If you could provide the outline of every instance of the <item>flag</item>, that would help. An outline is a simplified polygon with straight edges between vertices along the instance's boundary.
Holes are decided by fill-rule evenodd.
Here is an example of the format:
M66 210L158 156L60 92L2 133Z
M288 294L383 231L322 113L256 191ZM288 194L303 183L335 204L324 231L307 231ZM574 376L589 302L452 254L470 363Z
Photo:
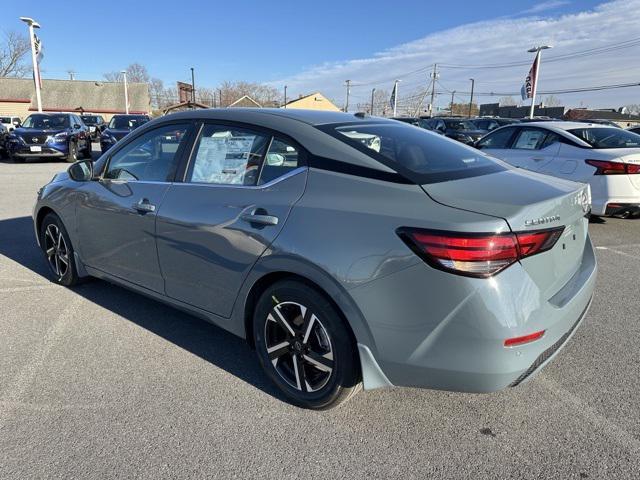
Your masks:
M535 87L535 83L537 74L539 59L540 52L538 51L535 58L532 66L526 78L525 77L525 82L521 89L521 93L522 101L533 97L533 91Z
M39 68L40 63L44 56L42 47L42 43L38 36L34 34L34 45L36 56L36 68L34 72L34 77L41 89L42 89L42 80L40 72L40 66Z
M391 95L390 100L390 105L392 109L395 105L397 93L397 88L398 84L396 83L395 82Z

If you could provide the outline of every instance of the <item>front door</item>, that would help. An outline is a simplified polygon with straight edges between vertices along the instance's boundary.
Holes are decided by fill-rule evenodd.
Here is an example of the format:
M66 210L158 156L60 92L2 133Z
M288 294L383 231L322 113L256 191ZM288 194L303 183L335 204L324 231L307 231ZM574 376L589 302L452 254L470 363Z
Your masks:
M291 142L260 132L241 127L205 124L199 136L183 183L175 183L169 188L158 214L157 229L158 254L168 296L223 317L229 317L238 292L251 268L280 232L294 203L302 196L306 181L302 150Z
M78 248L85 265L157 292L164 292L164 286L158 263L155 235L156 214L170 185L183 149L189 124L170 124L148 131L117 150L111 157L100 180L89 182L81 189L81 196L77 205L77 214L79 243Z

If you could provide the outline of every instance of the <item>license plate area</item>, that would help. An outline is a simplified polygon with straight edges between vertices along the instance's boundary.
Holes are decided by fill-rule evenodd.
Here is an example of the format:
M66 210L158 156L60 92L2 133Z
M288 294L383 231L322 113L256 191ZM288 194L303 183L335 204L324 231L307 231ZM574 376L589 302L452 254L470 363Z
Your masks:
M30 151L33 152L42 152L42 147L40 146L30 146Z

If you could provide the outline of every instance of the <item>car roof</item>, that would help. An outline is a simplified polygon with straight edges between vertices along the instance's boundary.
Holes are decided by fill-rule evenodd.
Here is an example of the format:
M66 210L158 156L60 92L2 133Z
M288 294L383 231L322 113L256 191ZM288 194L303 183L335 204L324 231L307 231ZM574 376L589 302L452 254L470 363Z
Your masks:
M378 121L390 122L390 119L358 113L356 114L331 111L316 110L273 108L218 108L216 109L208 109L185 111L169 115L166 117L197 119L225 119L231 121L236 121L245 122L251 119L259 120L269 116L272 121L276 122L280 119L289 119L294 120L315 126L321 125L357 122L368 123L373 120Z
M531 122L524 121L518 124L521 128L522 126L543 127L548 128L554 130L566 131L574 129L585 128L609 128L616 129L617 127L595 123L589 123L565 121L543 121Z

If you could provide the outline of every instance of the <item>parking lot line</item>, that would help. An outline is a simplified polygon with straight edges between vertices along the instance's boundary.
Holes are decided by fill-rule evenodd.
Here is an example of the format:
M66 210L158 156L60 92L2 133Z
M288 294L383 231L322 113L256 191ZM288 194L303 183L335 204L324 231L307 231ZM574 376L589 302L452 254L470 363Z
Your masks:
M602 246L597 246L596 248L597 250L608 251L627 257L635 259L640 259L640 257L636 255L631 254L613 248ZM617 246L618 248L622 247L626 247L626 245L624 246ZM636 246L634 245L629 245L632 246Z

